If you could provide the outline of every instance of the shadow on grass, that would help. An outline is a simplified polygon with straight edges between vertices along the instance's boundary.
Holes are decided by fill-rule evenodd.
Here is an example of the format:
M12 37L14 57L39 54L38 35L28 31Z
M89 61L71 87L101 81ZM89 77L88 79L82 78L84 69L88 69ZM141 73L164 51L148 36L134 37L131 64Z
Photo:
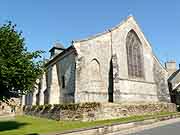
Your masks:
M17 129L23 126L27 125L27 123L21 123L14 121L0 121L0 131L5 131L10 130Z

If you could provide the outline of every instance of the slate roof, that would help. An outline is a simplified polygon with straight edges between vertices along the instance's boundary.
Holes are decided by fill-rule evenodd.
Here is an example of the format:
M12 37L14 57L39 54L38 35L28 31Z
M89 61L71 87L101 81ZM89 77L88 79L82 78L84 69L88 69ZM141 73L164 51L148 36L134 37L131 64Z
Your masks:
M55 43L54 47L62 49L65 49L63 45L60 43Z
M55 43L54 46L48 51L50 52L54 49L65 50L65 47L60 43Z
M172 89L176 90L180 87L180 83L174 88Z

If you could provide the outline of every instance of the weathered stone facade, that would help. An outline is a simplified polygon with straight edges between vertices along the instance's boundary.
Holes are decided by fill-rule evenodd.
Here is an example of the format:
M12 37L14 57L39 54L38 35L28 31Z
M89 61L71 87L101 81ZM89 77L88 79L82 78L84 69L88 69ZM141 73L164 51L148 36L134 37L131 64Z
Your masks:
M40 78L39 90L35 90L33 94L26 96L26 104L48 104L71 103L96 102L112 102L116 103L127 102L133 102L150 101L159 102L161 101L166 102L170 102L169 92L167 82L168 73L164 67L160 63L155 56L149 43L140 29L134 18L130 16L119 25L105 32L89 38L87 39L72 42L72 46L66 49L60 47L55 49L60 49L59 54L53 55L46 65L47 69L47 73ZM128 43L130 47L126 47ZM130 36L127 38L128 33Z

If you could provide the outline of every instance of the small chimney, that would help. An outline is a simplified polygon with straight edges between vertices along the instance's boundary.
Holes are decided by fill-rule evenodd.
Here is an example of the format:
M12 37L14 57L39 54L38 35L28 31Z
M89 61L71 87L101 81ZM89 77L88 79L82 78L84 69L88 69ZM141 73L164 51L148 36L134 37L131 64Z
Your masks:
M169 61L165 63L165 67L167 70L169 75L170 75L176 71L177 69L176 61L172 60L173 61Z
M53 47L49 50L51 56L49 57L51 58L59 54L65 50L65 49L63 45L59 43L55 43Z

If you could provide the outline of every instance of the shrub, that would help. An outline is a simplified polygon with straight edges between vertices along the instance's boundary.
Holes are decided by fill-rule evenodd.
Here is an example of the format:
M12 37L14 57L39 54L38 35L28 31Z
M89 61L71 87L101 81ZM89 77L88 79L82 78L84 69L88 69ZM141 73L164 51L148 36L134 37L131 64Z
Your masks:
M38 112L42 110L43 110L44 106L45 105L38 105L36 108L37 113Z
M25 111L26 107L26 105L23 106L23 111Z
M52 106L51 104L45 104L44 107L43 112L46 112L50 110Z
M63 104L65 105L61 105L61 109L64 110L69 110L74 111L78 109L80 105L81 104Z
M99 107L100 107L100 103L94 102L90 102L92 103L84 103L80 106L83 108L88 108L95 109Z
M37 105L33 105L31 108L31 111L34 111L37 107Z
M81 110L84 109L96 109L100 107L100 103L95 102L91 102L91 103L73 104L55 104L52 106L51 104L39 105L34 105L30 107L31 106L24 106L23 109L25 111L34 111L38 112L43 110L43 112L47 112L50 111L51 113L62 110L66 110L75 111L79 109Z
M54 104L53 107L50 112L52 112L52 113L60 110L61 109L61 105L59 104Z
M31 111L31 106L24 106L25 111L24 109L24 111L28 112Z
M180 105L177 105L177 111L180 112Z
M63 110L69 110L74 111L78 109L79 108L79 104L54 104L53 107L54 108L50 111L53 112Z

